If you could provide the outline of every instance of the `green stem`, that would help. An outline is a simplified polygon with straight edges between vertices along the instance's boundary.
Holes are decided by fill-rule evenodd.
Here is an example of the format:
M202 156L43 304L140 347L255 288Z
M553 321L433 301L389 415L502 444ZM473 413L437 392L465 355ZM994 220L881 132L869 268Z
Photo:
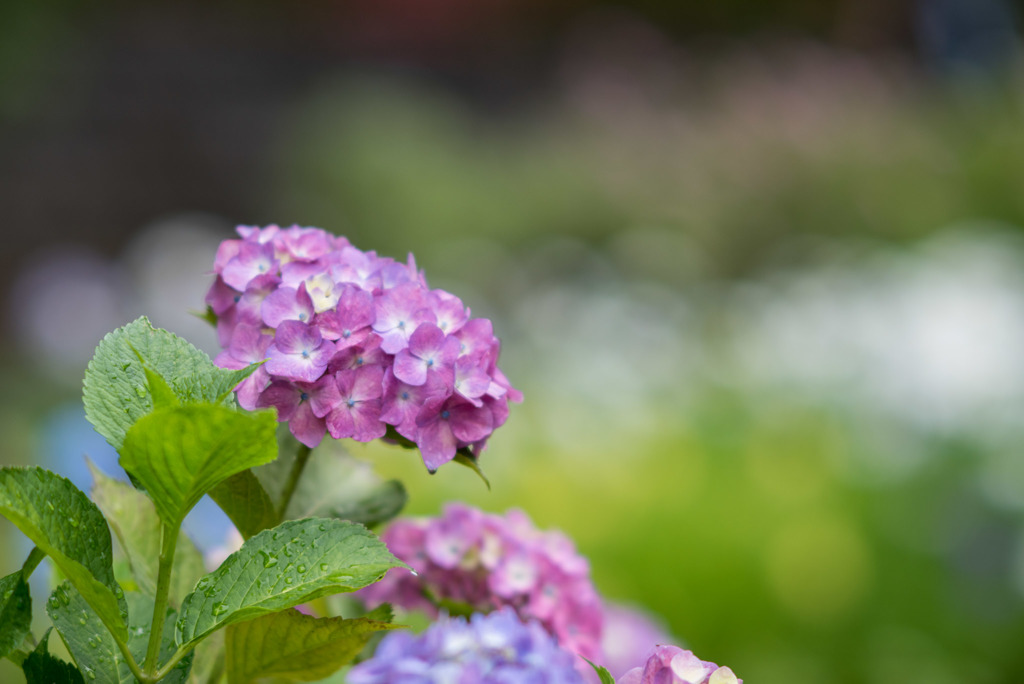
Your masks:
M281 498L279 504L278 517L281 522L283 520L302 473L309 459L312 449L304 444L300 444L297 453L287 480L282 491Z
M181 660L193 650L192 648L179 648L172 656L165 665L158 670L153 677L152 682L158 682L167 676L171 670L175 668Z
M171 573L178 535L180 528L161 524L161 550L159 558L158 573L153 615L150 636L143 668L147 676L144 680L153 681L158 681L154 676L158 668L158 662L164 622L165 622L170 586Z
M23 578L27 581L41 561L45 558L46 554L37 547L33 547L33 549L23 565L22 570Z
M143 672L130 651L126 642L120 639L115 636L115 640L121 652L125 662L128 664L129 668L138 681L142 682L157 681L159 680L150 680Z

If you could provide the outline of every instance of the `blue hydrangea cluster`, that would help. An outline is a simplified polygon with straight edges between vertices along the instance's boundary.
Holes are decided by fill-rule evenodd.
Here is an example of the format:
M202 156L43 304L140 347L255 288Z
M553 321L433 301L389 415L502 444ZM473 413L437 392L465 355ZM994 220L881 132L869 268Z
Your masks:
M536 622L523 623L512 609L506 608L488 615L474 614L468 621L461 618L442 618L419 636L405 631L390 632L380 643L373 658L359 664L350 671L347 678L348 684L385 684L395 682L406 684L586 684L575 666L575 656L560 648L550 635Z

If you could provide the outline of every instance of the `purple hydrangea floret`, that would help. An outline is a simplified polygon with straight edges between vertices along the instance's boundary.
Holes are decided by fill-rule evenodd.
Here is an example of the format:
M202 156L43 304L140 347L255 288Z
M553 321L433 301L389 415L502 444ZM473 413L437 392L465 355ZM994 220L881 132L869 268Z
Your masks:
M715 663L701 660L690 651L672 645L657 645L649 652L644 665L630 670L617 679L617 684L742 684L742 680L738 679L729 667L718 667Z
M439 518L400 519L392 523L381 537L391 551L417 572L396 571L358 593L369 606L387 603L413 610L422 610L433 616L439 615L435 600L468 605L473 611L486 612L507 607L514 610L523 620L536 620L566 649L599 664L603 659L601 647L603 604L591 581L588 561L577 553L571 541L559 531L538 531L523 511L513 510L504 515L489 514L463 504L450 503ZM582 670L589 669L581 659Z
M638 662L644 662L653 645L672 643L676 641L657 617L639 608L606 601L604 605L602 644L604 659L601 663L614 677L618 677L634 667Z
M497 366L500 345L489 320L470 317L470 310L455 296L442 290L431 290L411 255L405 263L354 248L345 237L337 237L317 228L238 227L240 238L222 242L213 261L216 278L205 299L217 318L217 332L224 351L214 359L220 367L236 369L266 358L260 369L237 387L239 402L245 408L274 407L299 441L313 448L329 433L335 438L350 438L364 442L383 437L391 426L397 434L418 446L428 469L434 471L463 448L478 456L494 430L506 421L509 402L522 399Z
M469 620L444 618L419 635L403 631L390 632L380 643L373 657L353 667L346 677L349 684L386 684L397 682L408 684L584 684L584 680L575 667L575 656L562 649L537 622L523 623L510 608L487 615L476 613Z

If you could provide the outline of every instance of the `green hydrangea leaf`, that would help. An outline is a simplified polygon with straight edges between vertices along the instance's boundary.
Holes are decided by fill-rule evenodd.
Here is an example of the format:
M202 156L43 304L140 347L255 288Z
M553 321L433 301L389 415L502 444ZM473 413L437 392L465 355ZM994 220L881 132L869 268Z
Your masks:
M610 672L606 668L597 665L588 659L584 658L589 665L595 670L599 678L600 684L615 684L615 681Z
M120 463L148 493L154 502L159 518L171 528L178 528L185 516L203 495L236 473L273 460L277 454L275 435L276 422L271 412L243 413L216 404L193 404L158 409L138 420L127 432L121 451Z
M328 676L352 661L375 633L397 627L386 622L365 618L317 618L292 610L286 610L229 626L226 631L226 669L228 684L248 684L255 679L274 676L296 681L316 681Z
M116 684L134 681L123 660L123 656L115 640L82 596L68 582L64 582L55 589L47 603L47 613L82 673L94 680ZM125 667L128 677L121 677L121 664Z
M152 617L154 609L154 601L151 597L137 593L126 593L129 609L129 649L137 663L143 663L147 651ZM168 607L163 627L158 661L161 665L166 663L177 650L174 635L174 626L177 620L177 613ZM194 654L189 653L161 680L159 684L183 684L188 680ZM120 673L126 683L136 684L134 678L130 678L130 670L125 662Z
M146 495L124 482L108 477L89 462L94 479L92 498L106 517L128 559L132 575L140 592L151 596L155 595L160 548L161 528L160 521L153 503ZM171 577L169 599L172 606L177 607L206 571L201 553L185 535L179 533Z
M299 451L308 448L301 444L291 433L287 422L282 422L277 425L276 434L279 455L276 460L268 464L253 469L253 472L275 505L279 506L285 486ZM338 442L332 441L324 441L316 449L318 453Z
M397 480L384 480L375 474L370 465L349 455L339 441L331 440L323 443L310 455L283 519L297 519L305 517L332 517L374 526L394 518L404 508L408 497L404 486ZM300 445L288 431L286 424L278 427L279 458L271 463L252 470L274 502L280 500L282 487L292 468Z
M167 401L162 387L169 387L180 403L234 403L229 395L233 387L254 371L257 365L238 370L227 370L216 367L207 355L183 339L165 330L154 328L146 317L141 318L110 333L103 338L86 370L83 386L83 399L87 418L112 446L120 450L129 427L154 409L154 395L146 374L147 368L163 382L157 390L158 398Z
M179 405L181 403L171 387L161 375L147 366L143 366L147 382L147 387L151 394L153 409Z
M113 684L135 684L136 680L117 643L74 587L66 582L56 588L47 604L47 613L66 644L80 671L88 680ZM137 663L142 663L146 653L154 603L151 598L141 594L128 592L126 596L129 614L128 623L128 647ZM160 652L160 661L165 663L176 650L173 638L173 629L176 613L168 609ZM180 684L187 679L191 659L187 657L162 680L162 684Z
M27 684L84 684L83 676L75 666L51 655L48 651L48 641L50 630L48 630L34 651L27 656L22 664L22 670L25 675Z
M20 646L31 629L32 612L30 591L21 568L13 573L0 579L0 658L4 657Z
M277 510L266 491L252 471L247 469L228 478L208 492L210 496L230 518L239 531L243 539L247 539L264 530L275 526L279 521Z
M344 519L370 526L385 522L397 516L405 506L408 496L404 486L397 480L382 480L373 470L370 464L335 450L318 450L312 454L299 481L285 516L286 520L313 516Z
M218 317L211 306L208 305L205 311L191 310L189 313L197 318L206 322L215 327L218 321Z
M491 488L490 482L479 465L478 461L467 448L458 450L453 460L454 462L469 468L475 472L485 484L489 491Z
M95 504L67 479L41 468L0 467L0 513L9 519L45 553L50 557L96 612L108 629L122 638L127 636L124 621L125 606L122 591L114 579L110 531L102 514Z
M217 631L206 638L196 646L192 652L193 658L189 683L194 684L215 684L222 682L224 673L224 631Z
M178 645L191 645L218 629L301 604L323 596L356 590L377 581L389 568L408 567L392 555L378 538L361 525L336 519L311 518L286 522L271 530L265 530L245 542L240 550L228 557L218 569L200 580L194 592L185 599L177 626Z

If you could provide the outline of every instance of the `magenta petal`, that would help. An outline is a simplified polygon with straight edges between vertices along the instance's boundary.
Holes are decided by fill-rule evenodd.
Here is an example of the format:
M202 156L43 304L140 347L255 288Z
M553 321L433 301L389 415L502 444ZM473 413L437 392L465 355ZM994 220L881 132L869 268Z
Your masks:
M310 261L325 255L331 249L330 237L323 230L312 228L305 228L298 226L293 226L288 229L279 233L277 239L279 246L290 254L293 258L304 261Z
M412 333L414 313L426 306L425 294L418 285L411 283L404 283L388 290L386 294L374 300L375 312L375 320L373 327L378 332L385 332L404 324L408 325Z
M340 439L352 437L355 433L355 422L352 415L351 410L346 404L342 403L333 410L326 418L326 423L327 429L335 439Z
M236 257L243 241L230 239L221 242L215 254L214 267L214 272L219 274L230 259Z
M363 401L381 398L383 391L383 369L379 366L364 366L354 370L354 377L349 396L353 399Z
M224 348L228 347L235 328L239 321L238 310L236 306L225 312L223 315L219 316L216 325L217 336L219 345Z
M241 296L241 292L237 291L226 284L221 277L218 276L210 288L205 298L205 302L211 307L215 314L219 316L237 303Z
M455 391L468 399L472 400L474 404L479 405L478 398L485 394L491 383L491 378L478 364L474 357L461 357L455 363Z
M395 426L401 435L413 440L417 429L415 420L420 408L419 398L423 388L417 388L403 383L395 378L392 372L387 372L384 377L384 395L380 419L386 423Z
M488 586L494 593L503 598L510 599L518 595L529 594L537 583L539 571L538 564L527 554L521 552L508 555L488 577Z
M371 365L390 366L391 360L380 348L380 336L370 333L360 345L348 347L341 343L336 344L337 353L330 359L329 370L333 372L358 368Z
M261 307L261 316L264 323L269 327L276 328L285 320L293 320L308 324L312 319L314 314L313 305L302 283L298 290L288 287L282 287L269 294L263 301Z
M409 337L409 351L419 357L423 358L439 351L443 346L446 338L444 332L437 326L431 323L420 323Z
M449 409L450 415L449 419L452 432L458 440L464 443L471 443L484 438L492 433L493 421L491 411L485 407L475 407L469 404L460 404Z
M495 338L493 334L493 325L489 319L470 319L455 335L460 340L463 354L473 355L489 351Z
M308 402L304 402L289 421L289 428L298 441L311 448L315 447L322 441L326 428L324 419L316 417L313 413Z
M323 312L317 316L317 324L327 338L343 340L342 346L352 346L357 344L369 334L369 326L373 323L374 317L373 298L370 294L353 285L347 284L342 286L336 309Z
M345 329L344 320L342 314L335 310L330 310L317 314L315 320L315 325L320 331L323 337L332 340L337 340L342 337Z
M296 287L301 283L321 273L325 272L327 266L323 263L318 261L307 262L299 261L300 262L293 261L283 265L281 269L281 278L282 282L289 286Z
M276 277L272 275L255 277L240 298L236 307L239 321L248 323L263 328L261 313L262 302L273 290L277 284Z
M308 391L309 400L313 414L318 417L325 417L338 406L342 399L338 389L336 380L334 375L325 375L312 385Z
M437 318L437 324L440 329L449 335L460 329L465 323L468 317L468 311L460 299L456 296L443 290L432 290L429 295L430 305Z
M426 533L423 547L431 561L442 568L449 569L455 569L463 559L465 555L477 542L476 535L466 534L473 529L470 525L446 524L444 520L441 524L431 526Z
M361 345L374 333L367 327L353 332L343 331L338 334L336 338L330 339L337 339L336 348L340 350ZM324 337L330 337L326 333Z
M260 394L256 404L256 408L276 408L278 415L278 421L289 420L296 411L300 401L300 395L296 387L291 383L283 381L274 381Z
M287 320L282 322L275 332L274 345L282 352L288 354L300 353L304 350L311 351L319 346L322 338L318 329L295 320Z
M389 259L381 267L379 273L381 280L383 289L390 289L402 284L413 282L420 286L417 277L415 263L410 253L408 264L402 264Z
M259 276L269 274L276 274L278 263L273 257L273 248L269 245L261 245L245 241L240 247L238 254L226 263L221 275L225 282L236 290L244 291L251 280Z
M393 371L396 378L409 385L416 386L422 385L426 382L427 376L427 364L423 360L412 355L409 350L401 350L395 357L394 362Z
M229 351L226 350L219 353L213 360L214 365L225 369L236 370L244 368L250 364L239 360L232 356Z
M236 227L236 232L244 238L246 242L252 242L258 244L264 244L269 242L276 237L280 230L279 226L275 224L271 224L265 227L241 225Z
M246 323L239 323L233 332L231 342L228 351L234 358L247 364L263 360L266 356L266 351L271 341L271 336L263 334L260 328Z
M259 397L267 385L270 380L269 375L261 365L252 375L240 382L235 389L238 404L244 409L251 411L256 409Z
M426 467L432 472L444 464L452 460L455 455L457 443L448 421L439 419L420 426L419 431L418 444Z
M264 366L271 375L298 381L312 383L319 379L327 368L327 359L320 363L312 356L304 357L300 354L289 354L280 352L273 343L268 350L268 359Z
M295 289L288 287L281 287L268 295L261 304L261 316L264 323L269 326L275 328L284 320L298 320L297 316L293 315L295 307Z
M380 400L370 400L359 403L358 410L353 412L352 416L354 423L354 440L362 442L368 442L384 436L386 432L386 425L379 419L380 405Z
M375 319L375 315L372 295L354 285L344 285L339 296L338 310L343 311L350 327L356 329L372 325Z
M381 343L380 348L385 352L389 354L396 354L405 348L407 344L406 336L402 330L397 328L380 334L381 338Z
M485 405L490 409L492 416L492 430L496 429L505 423L508 417L510 412L507 398L492 399L485 397L484 400Z

